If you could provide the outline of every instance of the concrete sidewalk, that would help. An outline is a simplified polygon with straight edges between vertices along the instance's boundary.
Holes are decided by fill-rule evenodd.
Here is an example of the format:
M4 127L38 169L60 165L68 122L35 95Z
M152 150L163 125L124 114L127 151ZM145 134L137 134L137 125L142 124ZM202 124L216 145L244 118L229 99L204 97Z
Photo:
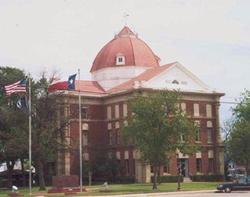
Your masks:
M97 197L105 197L103 196L107 197L109 196L116 197L153 197L169 195L169 196L171 195L173 196L178 195L191 194L208 193L214 193L218 190L200 190L196 191L184 191L168 192L164 192L148 193L134 194L130 194L114 195L104 195L94 196Z

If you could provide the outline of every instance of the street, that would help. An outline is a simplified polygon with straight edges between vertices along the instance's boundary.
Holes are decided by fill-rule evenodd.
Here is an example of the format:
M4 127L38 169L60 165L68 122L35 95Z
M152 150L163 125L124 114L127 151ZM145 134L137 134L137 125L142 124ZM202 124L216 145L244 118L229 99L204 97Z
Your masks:
M114 197L250 197L250 191L234 191L230 193L218 193L214 191L196 191L192 192L177 192L159 193L142 194L138 194L120 195L111 195Z

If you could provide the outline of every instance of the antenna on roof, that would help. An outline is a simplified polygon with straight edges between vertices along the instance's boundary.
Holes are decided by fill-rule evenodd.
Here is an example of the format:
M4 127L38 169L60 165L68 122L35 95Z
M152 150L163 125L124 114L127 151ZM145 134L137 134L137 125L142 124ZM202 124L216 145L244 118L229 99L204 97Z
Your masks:
M128 13L124 12L123 16L124 20L124 25L127 26L127 23L129 15Z

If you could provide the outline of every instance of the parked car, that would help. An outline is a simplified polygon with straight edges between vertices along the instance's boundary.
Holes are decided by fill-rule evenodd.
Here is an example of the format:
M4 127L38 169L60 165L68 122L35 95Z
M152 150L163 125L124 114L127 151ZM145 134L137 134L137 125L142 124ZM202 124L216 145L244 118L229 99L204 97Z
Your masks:
M243 176L241 177L235 181L230 183L226 183L220 184L217 186L217 190L227 192L225 193L230 193L231 191L240 190L250 190L250 176Z

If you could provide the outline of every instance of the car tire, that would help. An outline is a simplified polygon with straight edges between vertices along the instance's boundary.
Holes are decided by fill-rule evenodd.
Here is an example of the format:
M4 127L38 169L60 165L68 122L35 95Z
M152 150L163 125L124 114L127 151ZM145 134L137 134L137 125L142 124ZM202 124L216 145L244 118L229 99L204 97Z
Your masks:
M226 187L224 190L225 193L230 193L231 192L231 188L230 187Z

